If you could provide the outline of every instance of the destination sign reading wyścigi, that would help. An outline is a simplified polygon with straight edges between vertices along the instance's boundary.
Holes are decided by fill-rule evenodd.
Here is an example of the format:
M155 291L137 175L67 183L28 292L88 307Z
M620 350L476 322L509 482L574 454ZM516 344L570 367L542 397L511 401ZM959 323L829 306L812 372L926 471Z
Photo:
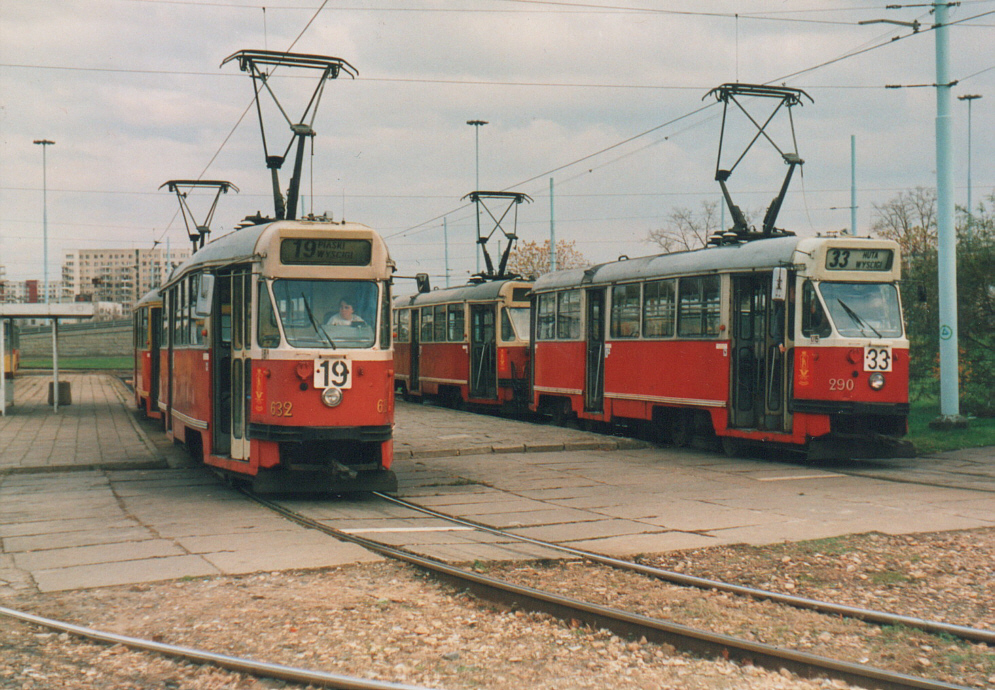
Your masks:
M825 268L829 270L850 271L888 271L892 268L893 256L893 250L887 249L829 248L827 251Z
M369 265L371 260L372 242L366 239L329 239L307 238L290 238L281 240L280 251L280 262L289 265L364 266Z

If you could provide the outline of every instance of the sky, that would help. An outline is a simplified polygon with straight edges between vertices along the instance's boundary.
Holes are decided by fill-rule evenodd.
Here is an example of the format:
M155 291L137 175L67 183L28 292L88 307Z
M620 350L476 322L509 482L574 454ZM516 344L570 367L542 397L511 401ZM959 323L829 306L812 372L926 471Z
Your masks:
M0 5L0 261L9 280L42 279L46 207L49 278L57 280L65 250L88 248L189 247L177 198L159 186L172 179L227 180L241 190L221 196L212 224L213 237L233 230L242 218L258 211L273 215L273 199L250 77L226 58L242 50L279 50L339 57L359 72L327 82L316 114L302 181L303 209L373 226L385 236L401 277L425 271L439 284L459 284L475 271L476 213L462 198L474 189L524 192L534 201L517 206L519 239L543 242L552 228L593 263L657 253L647 234L666 225L673 211L721 200L715 177L723 110L710 91L723 83L774 84L803 90L812 99L790 110L803 171L793 179L776 226L807 236L851 227L851 136L855 144L857 233L868 234L879 206L916 187L935 187L936 71L934 17L922 2L887 10L885 2L812 0L576 1L488 0L249 0L1 0ZM968 102L956 96L981 95L971 102L971 191L975 206L994 192L995 0L965 1L949 10L956 204L968 203ZM758 219L779 189L787 169L776 149L761 138L736 167L728 182L734 201ZM277 70L269 83L290 118L299 121L318 79L311 70ZM756 130L739 110L729 110L722 165L729 168ZM289 125L265 100L264 123L271 150L282 150L290 141ZM787 111L775 114L768 131L781 150L793 150ZM188 198L195 213L205 215L213 195L197 189ZM746 98L747 110L765 120L774 101ZM908 26L864 21L920 22L918 33ZM292 165L289 160L280 176L285 190Z

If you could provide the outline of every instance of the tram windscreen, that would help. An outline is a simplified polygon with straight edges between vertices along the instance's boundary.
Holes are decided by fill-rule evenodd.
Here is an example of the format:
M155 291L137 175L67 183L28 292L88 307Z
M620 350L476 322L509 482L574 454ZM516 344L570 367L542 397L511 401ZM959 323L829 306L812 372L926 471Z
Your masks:
M890 338L902 337L903 332L901 312L898 291L895 285L886 283L845 283L821 282L818 287L839 335L846 337Z
M279 279L272 282L276 308L289 346L299 348L372 348L375 342L378 293L377 283L371 281L342 281Z
M502 310L505 316L502 325L502 340L529 340L530 330L530 311L528 307L509 307Z

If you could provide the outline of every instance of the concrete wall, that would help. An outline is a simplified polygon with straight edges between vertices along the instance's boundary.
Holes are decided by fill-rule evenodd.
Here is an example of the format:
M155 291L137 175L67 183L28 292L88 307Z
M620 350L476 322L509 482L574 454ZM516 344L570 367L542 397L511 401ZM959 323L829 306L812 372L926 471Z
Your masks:
M130 320L88 324L59 324L59 357L122 356L130 356L133 352L132 325ZM52 336L49 328L22 331L20 339L22 357L51 357L52 347Z

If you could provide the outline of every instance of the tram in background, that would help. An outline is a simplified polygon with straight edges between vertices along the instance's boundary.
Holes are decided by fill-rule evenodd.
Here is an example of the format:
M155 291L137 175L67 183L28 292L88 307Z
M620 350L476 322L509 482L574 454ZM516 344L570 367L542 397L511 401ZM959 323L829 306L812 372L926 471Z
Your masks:
M163 352L160 345L162 334L162 298L159 290L153 289L136 304L133 311L133 346L134 352L133 375L133 387L137 408L147 417L153 419L162 419L159 394Z
M379 233L361 224L296 220L272 222L243 228L211 242L174 270L157 295L149 294L136 308L136 397L140 379L148 385L145 410L156 396L168 436L185 444L191 454L225 474L250 480L255 491L393 491L398 484L392 471L393 371L390 325L390 287L394 264ZM154 348L162 353L160 386L154 391Z
M745 444L779 444L807 451L812 459L872 457L909 451L900 438L907 432L909 355L898 286L901 265L896 242L850 237L805 238L782 236L545 274L533 285L531 407L555 417L614 423L647 423L676 445L688 444L695 434L717 435L728 452L736 452Z
M498 279L395 298L393 306L395 345L395 376L398 387L406 399L435 398L453 407L468 405L485 406L520 412L527 409L527 388L530 291L533 283L519 279Z
M19 335L20 333L19 327L10 319L0 319L4 333L3 371L5 378L10 379L16 375L19 367L20 349Z

